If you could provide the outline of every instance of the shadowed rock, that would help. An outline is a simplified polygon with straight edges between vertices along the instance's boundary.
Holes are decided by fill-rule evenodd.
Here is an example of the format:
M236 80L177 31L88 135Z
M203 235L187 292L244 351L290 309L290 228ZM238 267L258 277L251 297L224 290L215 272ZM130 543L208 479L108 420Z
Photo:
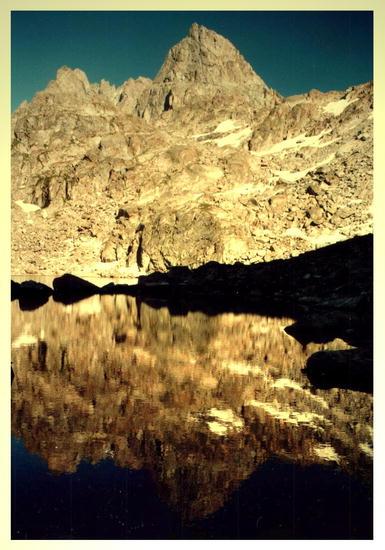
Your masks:
M35 294L37 295L23 296L19 296L19 304L20 310L25 311L32 311L39 308L48 302L49 298L49 295Z
M100 288L100 294L105 295L114 295L121 294L132 295L132 296L136 295L137 285L117 284L112 282Z
M11 299L12 301L19 298L20 292L20 283L14 282L12 279L11 281Z
M349 349L351 350L327 351L321 351L312 355L308 360L304 371L313 385L321 389L327 389L335 387L365 392L373 392L373 359L371 351L364 349Z
M176 299L186 301L204 296L212 301L217 300L219 306L229 299L235 299L239 304L243 301L256 306L275 303L278 308L291 309L293 313L297 310L303 313L319 308L329 310L343 310L368 319L372 317L373 235L366 235L328 246L289 259L249 265L238 263L231 265L210 262L196 269L180 268L171 268L168 273L155 273L148 276L139 277L138 293L144 300L158 296L171 301Z
M372 323L364 316L360 316L350 311L336 311L331 314L325 315L317 315L307 316L300 319L295 323L285 328L284 331L305 346L311 342L318 343L326 343L338 338L342 339L353 346L361 346L371 341L372 337Z
M30 281L25 281L20 284L13 281L11 281L11 299L19 299L20 310L33 310L46 303L53 292L52 289L45 284L29 280Z
M62 296L78 297L80 296L85 297L100 293L100 287L83 279L73 275L69 274L65 274L55 279L54 278L53 283L54 293L55 297Z
M25 295L26 297L29 293L30 295L39 294L49 296L53 293L52 288L42 283L31 280L22 282L19 286L19 291L20 295Z
M231 265L210 262L196 269L181 266L171 268L168 273L157 273L139 277L138 285L110 284L100 287L73 275L66 274L54 280L54 300L70 304L93 294L123 294L135 296L155 307L159 304L180 312L197 311L213 314L229 311L246 312L256 312L273 315L287 315L302 320L286 331L304 344L311 341L323 342L338 336L356 346L365 344L372 339L372 309L373 235L366 235L332 245L289 259L249 265L238 263ZM20 288L14 284L14 296Z

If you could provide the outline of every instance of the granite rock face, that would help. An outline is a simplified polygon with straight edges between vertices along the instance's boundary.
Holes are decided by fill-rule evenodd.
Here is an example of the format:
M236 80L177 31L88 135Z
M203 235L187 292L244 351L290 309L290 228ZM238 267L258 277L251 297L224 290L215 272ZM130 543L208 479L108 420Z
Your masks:
M195 111L195 114L205 107L211 109L211 106L228 104L226 108L235 109L240 106L245 109L245 104L251 109L272 106L280 97L264 83L238 51L227 39L200 25L193 24L189 31L188 36L170 50L162 67L151 86L141 97L138 110L140 115L147 119L157 118L165 111L176 111L178 118L183 110Z
M284 98L268 87L231 43L213 31L194 24L185 38L170 50L161 69L153 81L147 78L129 79L118 88L105 81L92 85L83 71L66 67L59 69L56 78L29 103L23 102L12 116L12 274L63 274L133 277L182 265L197 267L210 261L246 264L296 256L302 252L372 231L373 125L373 92L371 83L361 84L342 91L320 92L313 90L306 94Z

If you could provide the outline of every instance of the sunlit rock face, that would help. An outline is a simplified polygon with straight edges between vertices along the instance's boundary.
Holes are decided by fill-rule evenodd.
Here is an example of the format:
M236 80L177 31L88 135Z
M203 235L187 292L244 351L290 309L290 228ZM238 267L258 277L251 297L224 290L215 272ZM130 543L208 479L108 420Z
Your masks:
M60 274L67 271L78 275L127 276L166 270L171 266L197 267L211 261L248 264L287 257L372 231L373 129L373 83L364 83L342 91L320 92L316 90L284 99L259 77L233 44L213 31L194 23L186 36L170 50L155 79L129 79L117 88L105 81L92 85L83 70L61 67L53 80L28 103L24 102L12 115L12 274Z
M251 115L254 110L271 107L281 100L279 94L270 89L254 71L236 48L224 37L200 25L193 24L187 36L169 51L163 64L153 83L143 94L138 103L138 113L146 119L157 118L165 112L180 125L180 117L184 120L204 119L204 111L227 105L228 112Z
M364 477L371 461L372 437L372 401L369 395L347 390L314 390L301 372L308 357L319 349L342 349L348 347L341 340L323 345L309 344L305 349L282 329L292 323L291 319L229 314L208 317L201 313L191 313L181 317L171 316L167 308L155 309L124 296L104 297L96 296L67 307L51 301L44 307L32 312L20 312L17 303L12 303L12 360L15 375L12 386L12 430L15 435L22 438L28 450L38 454L46 461L50 470L57 473L74 472L82 459L95 463L111 457L117 465L133 469L146 469L152 472L162 498L188 519L203 517L219 509L243 480L247 479L260 464L274 456L304 464L318 463L332 464L356 476Z

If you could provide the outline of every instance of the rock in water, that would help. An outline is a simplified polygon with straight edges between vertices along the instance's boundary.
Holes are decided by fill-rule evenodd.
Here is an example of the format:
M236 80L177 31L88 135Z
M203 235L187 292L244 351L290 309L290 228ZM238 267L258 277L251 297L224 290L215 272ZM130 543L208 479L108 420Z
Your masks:
M42 283L36 282L32 280L29 280L17 285L12 281L11 286L11 296L19 299L19 305L21 310L28 310L28 311L36 309L40 307L46 303L53 292L50 287Z
M304 370L313 386L323 389L327 389L335 387L348 389L356 391L369 392L373 392L373 358L372 353L368 350L348 349L350 350L326 351L316 352L310 357Z
M11 281L11 300L18 299L19 295L20 295L20 283L14 282L12 279Z
M69 274L64 274L64 275L54 279L53 284L54 291L56 295L66 295L70 296L72 295L76 296L80 295L84 296L88 296L99 293L100 288L92 283L73 275Z

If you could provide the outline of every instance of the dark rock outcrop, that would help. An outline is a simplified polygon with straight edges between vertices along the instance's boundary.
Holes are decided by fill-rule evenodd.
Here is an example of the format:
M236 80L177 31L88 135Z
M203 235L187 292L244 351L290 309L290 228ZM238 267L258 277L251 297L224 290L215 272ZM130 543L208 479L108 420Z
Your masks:
M50 287L42 283L36 282L32 280L28 280L21 283L22 284L11 281L11 299L18 299L21 310L33 310L45 304L53 292Z
M315 387L323 389L336 388L343 388L357 391L368 392L373 392L373 356L371 350L363 349L348 349L350 350L327 351L320 351L312 355L308 360L304 372Z
M14 282L16 281L11 280L11 300L14 300L19 298L20 292L20 283Z
M54 290L55 298L60 297L87 297L99 293L100 287L81 278L70 274L65 274L59 277L58 277L53 280L53 286Z

